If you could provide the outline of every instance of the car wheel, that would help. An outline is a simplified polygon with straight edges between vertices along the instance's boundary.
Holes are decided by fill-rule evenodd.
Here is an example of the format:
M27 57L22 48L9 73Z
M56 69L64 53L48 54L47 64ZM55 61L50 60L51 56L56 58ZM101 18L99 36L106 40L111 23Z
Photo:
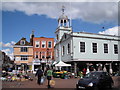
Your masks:
M78 85L76 85L76 90L79 90Z
M109 88L110 89L112 89L114 85L114 83L110 83Z

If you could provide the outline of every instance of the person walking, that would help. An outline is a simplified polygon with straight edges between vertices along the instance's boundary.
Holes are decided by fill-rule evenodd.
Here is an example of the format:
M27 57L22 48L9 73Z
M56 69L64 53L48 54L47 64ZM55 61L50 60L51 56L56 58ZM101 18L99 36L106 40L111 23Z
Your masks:
M48 84L48 88L51 88L50 83L51 78L52 80L52 76L53 70L52 72L51 68L48 68L47 70L47 74Z
M35 76L39 77L38 78L37 82L40 86L41 84L41 77L43 76L43 72L40 67L39 68L36 73Z

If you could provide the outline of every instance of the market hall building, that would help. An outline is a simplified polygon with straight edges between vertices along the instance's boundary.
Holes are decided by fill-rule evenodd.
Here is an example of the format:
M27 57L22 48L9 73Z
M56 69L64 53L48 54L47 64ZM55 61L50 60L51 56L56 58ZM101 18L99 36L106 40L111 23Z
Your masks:
M70 24L70 19L64 14L64 10L63 8L62 15L59 17L58 22L58 26L55 32L56 36L55 54L55 58L56 62L62 61L68 63L72 65L72 67L70 67L70 70L75 73L79 72L77 71L82 71L84 67L85 68L88 69L92 71L93 70L105 70L111 73L119 71L120 63L120 51L119 53L120 45L120 36L116 36L108 35L98 34L82 32L73 32L72 28Z

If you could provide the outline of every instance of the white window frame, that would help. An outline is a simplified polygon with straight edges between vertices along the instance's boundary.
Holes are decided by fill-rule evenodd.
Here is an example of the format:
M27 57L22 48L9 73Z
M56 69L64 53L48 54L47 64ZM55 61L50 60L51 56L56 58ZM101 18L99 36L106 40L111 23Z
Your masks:
M25 40L21 40L20 43L20 45L25 45Z
M118 54L119 52L119 48L118 44L115 44L114 45L114 54ZM117 45L117 51L116 53L115 46L116 45Z
M81 53L85 53L86 51L86 42L82 41L80 41L79 44L79 52ZM83 50L83 47L80 46L82 46L81 43L84 43L84 47L84 51L81 51L82 48Z
M62 46L62 56L66 55L65 54L65 46ZM64 48L63 49L63 47L64 47Z
M71 46L69 42L67 45L67 54L70 54L71 52ZM70 45L69 47L68 49L68 45ZM69 51L69 52L68 53L68 51Z
M52 41L48 41L48 48L52 48ZM49 42L51 42L51 47L49 47Z
M36 48L39 48L40 47L40 43L40 41L35 41L35 47ZM36 47L36 45L39 45L38 47Z
M47 59L46 58L46 52L42 51L44 52L41 52L41 59ZM44 58L43 57L44 55Z
M46 43L46 41L42 41L41 46L41 48L46 48ZM45 45L45 47L42 47L43 44ZM44 42L44 43L43 43L43 42Z
M104 46L104 53L106 53L106 54L110 51L108 49L109 47L107 43L105 43L103 44ZM106 49L105 44L107 45L107 47ZM106 51L107 49L107 52Z
M98 53L98 43L94 43L93 41L92 45L92 53L95 53L93 54ZM93 44L96 44L96 48L93 46ZM95 48L96 50L96 52L94 52L94 50Z
M21 61L27 61L28 60L28 56L27 55L24 56L24 55L23 56L21 55L21 59L20 59ZM22 60L22 59L24 59ZM25 60L24 60L25 59Z

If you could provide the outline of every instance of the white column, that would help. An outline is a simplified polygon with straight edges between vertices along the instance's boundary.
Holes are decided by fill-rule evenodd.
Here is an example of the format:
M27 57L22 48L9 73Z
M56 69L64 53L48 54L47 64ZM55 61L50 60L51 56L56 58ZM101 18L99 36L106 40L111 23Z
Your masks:
M74 73L76 77L77 75L77 64L78 63L74 62Z
M110 68L109 71L111 75L113 73L112 68L112 63L110 63Z
M106 72L107 72L106 66L104 65L103 71Z
M64 26L64 19L63 21L63 25L61 26Z
M33 73L34 71L34 63L33 61L32 68Z
M89 67L89 63L87 63L87 69L86 74L88 74L90 72Z

